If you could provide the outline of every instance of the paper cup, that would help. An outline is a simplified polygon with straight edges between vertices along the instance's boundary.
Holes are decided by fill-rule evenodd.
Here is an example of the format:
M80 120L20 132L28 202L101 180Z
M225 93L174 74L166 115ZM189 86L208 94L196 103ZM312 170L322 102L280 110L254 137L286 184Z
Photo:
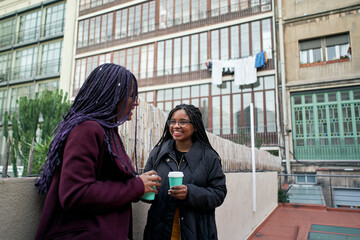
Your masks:
M143 194L144 195L140 198L142 199L147 200L154 200L155 198L155 192L150 192ZM156 189L156 187L154 186L151 188ZM155 176L157 175L153 175L151 176Z
M177 171L172 171L171 173L170 171L168 175L169 179L169 184L170 188L173 186L182 185L184 175L183 172Z
M140 198L142 199L147 200L154 200L155 198L155 192L150 192L143 194L144 195Z

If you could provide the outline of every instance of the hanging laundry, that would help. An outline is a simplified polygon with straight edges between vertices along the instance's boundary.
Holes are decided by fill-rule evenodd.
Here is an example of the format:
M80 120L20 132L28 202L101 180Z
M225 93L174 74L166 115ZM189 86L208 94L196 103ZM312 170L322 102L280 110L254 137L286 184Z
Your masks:
M234 71L234 81L235 85L246 85L255 83L257 80L257 71L255 65L256 56L252 56L240 59L222 60L212 60L212 84L218 85L222 84L222 75L223 71Z
M265 65L266 64L266 60L264 52L262 52L264 51L260 52L256 55L255 66L257 68L259 68Z
M223 65L221 60L212 60L212 84L218 85L222 84L222 65Z
M252 84L257 82L257 71L255 67L255 61L256 57L255 56L251 56L246 58L235 60L236 61L235 65L234 82L235 85L247 85Z

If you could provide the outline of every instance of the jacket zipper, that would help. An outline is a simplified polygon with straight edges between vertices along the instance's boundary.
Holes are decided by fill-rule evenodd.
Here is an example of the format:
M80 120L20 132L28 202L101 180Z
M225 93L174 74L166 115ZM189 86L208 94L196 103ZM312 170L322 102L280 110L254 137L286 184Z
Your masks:
M174 161L175 161L175 162L177 166L178 170L180 170L180 165L183 158L183 155L181 158L179 164L169 153L169 157Z

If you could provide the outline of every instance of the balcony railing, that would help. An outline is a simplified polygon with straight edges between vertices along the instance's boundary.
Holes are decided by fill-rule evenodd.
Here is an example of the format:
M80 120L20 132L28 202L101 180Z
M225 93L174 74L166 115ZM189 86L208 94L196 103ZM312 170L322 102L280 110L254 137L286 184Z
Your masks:
M281 189L287 193L289 197L289 201L295 203L305 203L326 205L327 207L348 208L355 208L360 209L360 175L356 175L354 171L354 175L347 174L341 175L329 175L307 174L279 174L279 189Z
M260 5L250 7L250 3L246 9L240 9L242 3L227 6L225 11L220 8L207 11L204 16L197 15L184 16L180 18L176 18L163 22L156 22L153 31L142 32L142 28L134 28L131 35L127 34L122 36L116 36L115 34L107 35L105 41L84 46L82 42L77 44L84 47L77 48L77 54L115 46L127 43L174 33L190 29L198 28L228 21L258 14L262 12L271 12L271 2L263 6L270 6L268 9ZM119 4L115 1L110 4ZM183 21L187 18L186 22ZM234 11L235 8L238 11ZM171 24L168 23L171 21Z
M207 131L211 132L221 137L242 145L251 146L251 130L250 125L249 127L227 128L218 129L214 129L208 128ZM279 145L278 138L278 134L275 126L272 127L262 126L261 127L255 126L255 146L259 148L260 147L269 147L274 146L274 147Z

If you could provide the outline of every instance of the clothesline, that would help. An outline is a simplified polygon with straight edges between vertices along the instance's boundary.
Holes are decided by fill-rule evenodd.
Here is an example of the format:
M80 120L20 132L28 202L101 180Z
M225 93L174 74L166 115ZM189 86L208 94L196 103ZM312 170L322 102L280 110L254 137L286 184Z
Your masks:
M223 69L234 69L234 81L235 85L248 85L257 82L257 68L261 67L265 65L267 60L266 57L266 53L262 51L262 52L245 58L225 60L211 60L212 76L212 83L218 85L222 84L222 75Z

